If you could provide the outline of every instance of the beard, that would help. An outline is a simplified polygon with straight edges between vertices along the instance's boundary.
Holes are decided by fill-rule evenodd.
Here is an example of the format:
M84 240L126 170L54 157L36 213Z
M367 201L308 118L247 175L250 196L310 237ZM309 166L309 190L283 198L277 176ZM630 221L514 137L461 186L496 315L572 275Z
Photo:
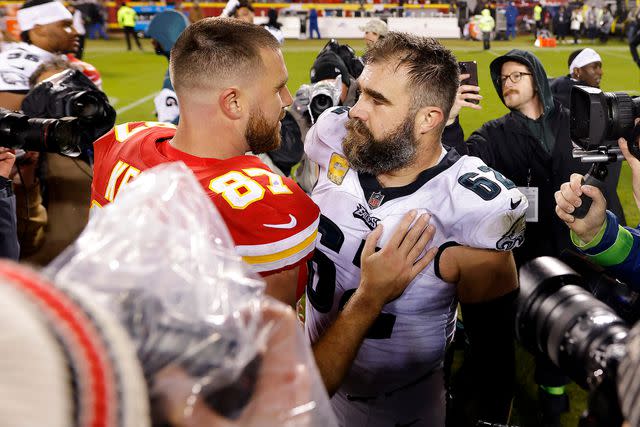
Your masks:
M419 143L414 134L414 114L408 114L405 120L397 127L383 138L376 140L363 122L358 119L349 119L346 125L347 133L342 144L344 153L350 165L354 170L371 174L376 176L380 174L387 173L409 166L415 161Z
M258 110L258 112L252 112L250 115L246 131L245 132L245 137L251 151L255 154L259 154L269 152L278 148L281 144L280 127L280 121L284 116L284 111L279 120L272 125L268 123L262 111Z

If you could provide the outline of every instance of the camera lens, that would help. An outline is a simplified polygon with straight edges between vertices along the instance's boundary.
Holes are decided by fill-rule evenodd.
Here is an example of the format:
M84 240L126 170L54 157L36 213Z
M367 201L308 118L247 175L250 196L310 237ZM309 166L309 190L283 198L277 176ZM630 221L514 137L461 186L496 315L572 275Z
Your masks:
M83 119L90 120L102 116L103 114L102 102L89 92L83 91L72 96L68 101L67 107L69 116L76 117Z
M577 383L585 388L595 387L602 377L615 376L615 369L621 353L619 350L625 341L628 331L627 325L610 307L595 298L583 288L581 277L565 264L554 258L541 256L520 268L520 284L521 288L516 317L516 336L523 345L530 350L543 353Z
M319 117L325 110L333 106L333 101L331 97L323 94L319 94L314 97L311 102L310 107L315 119L316 118Z

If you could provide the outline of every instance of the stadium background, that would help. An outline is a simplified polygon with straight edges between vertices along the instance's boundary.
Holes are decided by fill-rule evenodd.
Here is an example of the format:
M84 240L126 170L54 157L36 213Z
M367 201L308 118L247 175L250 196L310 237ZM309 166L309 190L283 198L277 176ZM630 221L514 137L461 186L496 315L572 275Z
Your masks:
M153 98L160 89L167 66L166 59L155 54L148 39L144 41L145 52L125 51L124 40L115 38L107 41L86 40L85 60L97 67L102 74L104 89L118 112L117 122L155 120ZM483 52L481 42L457 40L442 40L443 44L452 49L460 61L474 60L478 62L479 80L483 97L481 111L464 110L461 115L461 123L467 136L488 120L499 117L508 111L500 101L490 80L488 66L493 59L514 48L533 50L543 63L549 76L559 76L567 73L567 58L571 51L590 44L572 45L560 45L555 48L534 48L532 36L521 36L514 41L503 41L493 42L491 50ZM640 95L640 72L631 60L627 44L612 39L607 45L593 45L603 59L604 72L602 89L608 91L623 91L633 95ZM534 362L526 352L520 350L518 356L518 388L514 405L512 424L522 426L536 426L535 407L536 387L533 381ZM287 40L282 48L289 73L289 89L293 95L298 87L309 80L309 71L314 58L327 40ZM639 224L640 216L634 202L630 183L631 179L629 167L624 164L618 190L629 225ZM586 393L574 385L570 385L571 412L563 417L563 425L576 426L579 415L586 406ZM364 51L364 42L360 40L339 40L350 45L360 54Z

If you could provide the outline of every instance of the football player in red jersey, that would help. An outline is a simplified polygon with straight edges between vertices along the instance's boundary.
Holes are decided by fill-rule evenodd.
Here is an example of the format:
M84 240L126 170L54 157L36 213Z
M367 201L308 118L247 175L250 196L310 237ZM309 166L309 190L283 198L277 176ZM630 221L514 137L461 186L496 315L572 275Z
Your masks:
M275 174L255 156L245 155L249 151L260 153L275 149L280 145L280 120L292 99L286 85L288 76L279 44L264 28L227 18L209 18L192 24L180 36L171 52L170 65L171 78L181 107L180 123L177 127L161 123L126 123L118 126L94 143L95 157L94 176L92 184L92 208L99 207L113 201L119 190L142 171L164 162L182 161L191 168L223 217L236 245L237 251L266 281L267 293L292 306L303 291L306 278L306 260L314 251L319 215L318 208L293 181Z

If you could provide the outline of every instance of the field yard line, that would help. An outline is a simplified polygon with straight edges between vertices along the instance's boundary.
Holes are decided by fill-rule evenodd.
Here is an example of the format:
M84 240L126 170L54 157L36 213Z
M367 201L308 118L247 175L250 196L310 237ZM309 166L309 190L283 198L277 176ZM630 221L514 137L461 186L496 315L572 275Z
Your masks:
M150 94L131 103L120 108L116 110L116 113L119 114L123 113L129 110L134 108L155 97L159 92L154 92Z
M632 58L630 53L626 54L610 52L606 52L606 50L603 54L612 56L624 59L629 59L630 62L632 62Z

